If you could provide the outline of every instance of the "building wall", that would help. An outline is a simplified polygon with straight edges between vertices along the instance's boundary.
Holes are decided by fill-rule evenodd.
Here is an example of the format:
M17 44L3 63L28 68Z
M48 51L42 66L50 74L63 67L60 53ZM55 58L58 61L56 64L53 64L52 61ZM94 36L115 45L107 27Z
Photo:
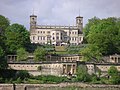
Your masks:
M30 35L31 43L36 43L45 44L49 44L47 43L51 41L53 42L51 43L56 45L57 42L60 46L63 42L65 43L69 41L70 43L70 44L74 45L78 45L78 44L82 43L83 39L82 29L83 27L83 17L79 17L75 19L77 20L76 22L76 26L57 26L53 25L55 26L49 25L37 25L37 16L33 15L31 15L30 18ZM48 37L50 37L49 41L48 38ZM59 33L59 35L56 34ZM59 39L56 38L59 37ZM58 43L59 41L60 43L60 44ZM53 39L54 36L54 41ZM81 31L81 35L80 33Z
M120 73L120 64L109 64L111 63L107 64L108 63L102 64L92 64L88 63L90 64L84 64L86 65L88 69L88 73L91 74L96 73L97 75L98 71L99 70L100 70L102 74L102 76L106 75L107 73L107 72L111 66L115 66Z
M57 75L55 76L68 75L66 74L70 73L74 75L76 72L76 63L63 63L59 62L61 63L49 63L45 64L43 63L37 64L33 63L35 64L32 64L28 63L30 64L26 63L10 63L8 64L9 68L16 70L26 70L31 74L36 76L37 75ZM38 67L42 68L39 70Z

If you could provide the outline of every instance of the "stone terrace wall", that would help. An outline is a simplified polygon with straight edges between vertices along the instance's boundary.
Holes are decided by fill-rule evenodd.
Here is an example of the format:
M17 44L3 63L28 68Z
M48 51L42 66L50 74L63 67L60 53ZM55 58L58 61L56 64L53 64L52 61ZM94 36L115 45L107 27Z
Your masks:
M10 84L0 84L0 90L40 90L41 87L46 87L44 88L49 87L71 87L72 86L84 88L110 88L108 89L113 88L120 88L120 85L108 85L96 84L92 84L78 83L61 83L59 84L14 84L16 85Z

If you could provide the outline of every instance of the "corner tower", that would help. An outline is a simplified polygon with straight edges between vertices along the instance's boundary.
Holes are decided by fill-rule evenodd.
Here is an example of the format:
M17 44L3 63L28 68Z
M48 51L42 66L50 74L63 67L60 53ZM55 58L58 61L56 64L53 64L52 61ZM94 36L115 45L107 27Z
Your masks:
M35 15L30 15L30 29L34 29L36 27L37 21L37 16Z
M77 17L76 18L76 25L78 28L79 29L79 33L81 33L83 28L83 17L79 16Z

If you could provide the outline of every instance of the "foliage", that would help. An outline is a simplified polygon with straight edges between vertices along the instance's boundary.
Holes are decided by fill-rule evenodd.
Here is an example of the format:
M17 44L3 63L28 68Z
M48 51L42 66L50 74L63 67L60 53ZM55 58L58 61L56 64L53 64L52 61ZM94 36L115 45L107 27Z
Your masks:
M35 61L41 61L39 60L44 61L45 60L45 56L47 52L43 47L37 47L37 48L34 52L34 57Z
M4 38L5 40L4 34L5 30L9 25L10 23L8 19L4 16L0 15L0 47L1 45L3 49L4 45Z
M41 83L57 83L64 82L66 79L66 77L61 77L50 75L45 75L47 76L43 75L39 75L41 76L35 76L34 79L41 81L43 82Z
M29 71L23 70L19 71L16 73L16 78L19 78L23 80L26 78L29 78L30 76L28 72Z
M9 18L7 18L4 16L0 15L0 27L3 31L4 30L8 27L10 23L8 19Z
M85 40L85 42L89 33L92 29L92 26L99 24L100 20L100 19L96 17L92 17L94 18L89 19L87 24L85 26L83 30L84 35L85 37L84 36Z
M19 48L17 51L17 59L18 61L25 60L26 60L28 56L28 52L24 50L26 49L23 48Z
M5 42L5 38L4 34L6 29L9 25L10 24L9 20L5 17L1 15L0 16L0 69L2 69L6 68L7 64L6 60L5 59L5 52L6 54L5 50L6 51L5 43L4 40Z
M84 29L85 39L87 40L88 44L91 44L97 46L99 51L104 55L112 54L116 53L120 53L120 37L119 39L120 35L120 20L119 18L111 17L109 18L104 19L94 18L90 19L87 25L86 25Z
M115 84L116 84L120 83L120 78L119 73L116 67L112 66L111 66L108 71L108 75L110 76L110 80L109 78L110 83Z
M85 82L90 81L90 75L88 74L86 66L82 65L80 65L79 67L78 65L76 76L77 74L77 81L80 81Z
M116 67L112 66L111 66L108 71L108 75L112 77L118 75L118 71Z
M1 46L0 47L0 58L4 56L4 52Z
M7 61L4 56L5 54L5 53L0 45L0 69L4 69L7 68Z
M80 52L84 57L83 56L83 60L87 61L94 60L96 62L97 62L101 59L102 55L103 54L99 51L99 47L96 45L88 45L87 47L83 48Z
M29 45L30 41L29 37L29 33L24 26L23 26L19 24L13 24L7 28L5 32L5 34L6 38L5 43L7 47L8 52L11 53L16 53L16 50L22 47L25 48Z

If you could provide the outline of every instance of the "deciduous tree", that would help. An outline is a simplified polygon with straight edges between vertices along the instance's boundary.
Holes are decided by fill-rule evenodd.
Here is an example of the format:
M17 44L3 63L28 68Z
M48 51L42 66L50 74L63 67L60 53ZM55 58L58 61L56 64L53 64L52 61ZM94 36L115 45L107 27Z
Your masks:
M23 26L19 24L12 24L12 25L8 27L5 33L6 39L5 43L7 47L7 49L9 52L10 53L16 53L16 50L22 47L25 48L30 44L29 33L24 26Z
M45 56L47 52L46 51L43 47L37 47L37 48L34 52L34 57L35 61L44 61L45 60Z

